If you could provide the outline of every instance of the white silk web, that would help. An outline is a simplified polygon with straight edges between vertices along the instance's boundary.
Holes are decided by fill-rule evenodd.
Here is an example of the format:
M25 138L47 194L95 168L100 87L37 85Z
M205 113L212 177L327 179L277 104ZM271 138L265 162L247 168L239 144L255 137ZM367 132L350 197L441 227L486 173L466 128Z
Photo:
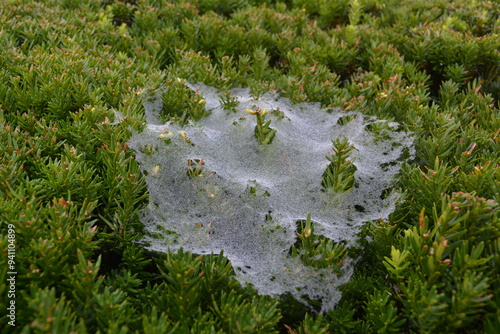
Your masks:
M349 280L353 270L353 261L346 261L340 276L329 269L319 269L306 266L288 253L296 238L296 221L304 219L309 211L315 224L315 233L350 246L355 245L358 228L368 221L387 218L394 209L397 197L390 189L404 159L413 155L412 135L397 130L398 125L354 112L326 109L315 103L294 104L272 92L257 99L252 97L248 89L234 89L231 94L239 103L236 112L225 110L221 106L217 89L200 84L186 84L204 97L209 116L183 127L173 123L162 124L159 114L162 108L161 92L149 98L145 104L147 125L145 130L132 136L128 145L136 152L136 157L147 177L149 203L141 218L149 235L145 239L149 249L162 252L173 251L179 248L201 254L224 252L231 262L240 283L251 283L261 294L278 295L288 292L305 304L310 300L322 300L322 312L332 309L341 297L338 287ZM329 162L324 156L332 154L332 139L345 136L353 146L353 162L357 169L355 173L355 186L350 191L340 194L325 193L321 184L323 174ZM267 108L276 134L270 145L259 145L254 135L255 117L244 111L248 109ZM203 176L187 176L188 160L194 166L203 158ZM383 123L387 126L376 135L368 129Z

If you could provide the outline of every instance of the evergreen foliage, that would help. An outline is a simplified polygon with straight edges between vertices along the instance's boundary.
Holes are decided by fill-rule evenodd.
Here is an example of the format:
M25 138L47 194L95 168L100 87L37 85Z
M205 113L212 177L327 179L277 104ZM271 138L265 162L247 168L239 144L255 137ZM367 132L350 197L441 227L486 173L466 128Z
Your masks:
M388 0L286 0L104 0L7 0L0 2L0 252L0 310L8 309L8 260L16 262L16 326L11 328L5 315L0 318L1 331L16 333L355 333L370 332L495 333L500 327L500 116L500 4L496 1ZM250 286L242 286L234 279L232 267L224 255L197 255L181 251L169 254L151 254L135 243L143 236L138 214L148 202L145 179L127 143L131 130L140 130L144 124L143 97L162 86L170 87L163 95L163 117L184 123L207 115L202 97L186 88L182 81L201 82L225 91L241 86L250 87L255 96L274 89L296 102L312 101L394 121L415 134L417 158L406 164L395 185L405 195L388 221L369 221L360 232L360 247L351 250L315 235L311 221L299 222L298 239L291 253L314 266L336 266L347 257L358 258L352 280L342 287L343 298L334 310L321 316L284 296L280 299L257 295ZM349 153L348 143L335 142L336 149L325 187L353 188L349 159L339 158L339 152ZM15 259L7 252L9 223L15 226ZM203 161L191 161L186 171L194 176L203 172ZM229 94L220 96L229 112L235 106ZM383 136L383 128L373 127L374 136ZM121 123L116 110L124 114Z

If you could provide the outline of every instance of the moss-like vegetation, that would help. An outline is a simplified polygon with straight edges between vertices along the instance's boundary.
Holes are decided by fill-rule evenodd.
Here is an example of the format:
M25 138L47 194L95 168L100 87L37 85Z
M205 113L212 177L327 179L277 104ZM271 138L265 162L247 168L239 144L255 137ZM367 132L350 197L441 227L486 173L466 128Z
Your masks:
M500 167L500 116L500 5L497 1L383 0L172 0L5 0L0 3L0 253L0 328L7 333L272 333L350 333L373 332L493 333L500 328ZM335 265L346 256L359 257L352 280L342 288L343 298L335 310L320 316L285 295L279 299L258 295L249 287L240 287L225 256L198 256L190 253L156 254L147 252L135 242L143 236L138 214L147 203L145 180L131 150L126 147L131 128L138 130L144 125L143 99L149 89L173 87L164 97L164 117L184 121L205 116L200 96L186 92L182 80L202 83L227 91L240 86L250 87L255 96L274 89L296 102L312 101L399 122L416 136L416 158L405 166L395 186L406 194L389 220L368 222L360 233L366 239L357 250L346 250L318 237L312 244L303 230L293 252L303 246L302 261L315 261L321 266ZM124 114L123 122L115 122L115 110ZM6 315L15 301L15 319ZM221 97L232 108L229 94Z

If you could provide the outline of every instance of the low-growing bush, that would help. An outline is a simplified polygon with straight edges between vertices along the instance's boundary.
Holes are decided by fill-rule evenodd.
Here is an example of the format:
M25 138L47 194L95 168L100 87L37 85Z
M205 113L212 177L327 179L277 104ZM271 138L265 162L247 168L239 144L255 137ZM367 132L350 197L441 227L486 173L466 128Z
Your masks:
M323 333L398 332L495 333L500 327L500 224L499 111L500 85L500 5L497 1L433 0L387 1L375 0L309 1L129 0L7 0L0 3L0 252L0 303L2 332L11 333L130 333ZM200 82L227 92L237 87L249 87L256 97L273 90L296 102L318 102L327 107L356 111L399 123L402 130L414 133L416 156L405 164L393 187L402 194L395 210L388 220L368 221L359 232L358 246L350 249L314 233L311 221L300 221L292 256L315 266L336 268L348 257L356 260L351 280L341 287L342 298L334 309L321 315L286 295L279 297L261 296L250 286L240 286L225 255L200 255L187 252L157 253L144 249L138 242L145 235L139 214L148 203L146 178L127 143L132 133L145 127L144 98L166 87L162 97L164 119L188 124L207 115L203 98L183 85L185 81ZM229 92L220 97L228 112L236 108ZM348 176L339 183L347 190L357 186ZM370 131L381 136L385 129L373 127ZM348 159L336 169L350 169Z

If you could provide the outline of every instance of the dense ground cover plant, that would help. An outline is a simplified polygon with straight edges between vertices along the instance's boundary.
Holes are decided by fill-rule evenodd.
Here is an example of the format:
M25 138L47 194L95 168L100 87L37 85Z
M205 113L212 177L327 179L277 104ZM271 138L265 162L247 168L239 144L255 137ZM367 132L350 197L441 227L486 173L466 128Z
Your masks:
M0 266L0 309L6 310L8 303L8 223L16 227L16 327L9 327L7 316L0 319L1 329L16 332L144 332L149 333L208 332L493 332L500 327L499 136L500 5L494 1L404 1L355 0L327 1L109 0L10 0L0 3L0 228L2 232ZM334 266L346 256L359 258L352 280L343 287L343 298L333 311L319 316L286 296L278 300L255 294L250 287L241 287L232 277L232 268L224 256L200 256L183 252L165 255L148 253L135 243L143 231L137 215L148 199L143 175L127 143L131 129L140 130L144 123L143 100L148 90L167 85L172 88L164 95L164 118L184 122L204 116L203 100L178 80L199 81L227 92L238 86L250 87L256 97L274 89L296 102L313 101L400 122L403 128L415 133L417 158L404 168L395 186L406 194L389 220L368 222L359 234L367 238L359 249L347 251L316 236L308 238L307 222L301 222L296 250L304 248L302 260ZM321 254L336 253L335 261L319 261ZM233 106L228 94L220 95L229 110ZM122 112L124 120L117 122L115 111Z

